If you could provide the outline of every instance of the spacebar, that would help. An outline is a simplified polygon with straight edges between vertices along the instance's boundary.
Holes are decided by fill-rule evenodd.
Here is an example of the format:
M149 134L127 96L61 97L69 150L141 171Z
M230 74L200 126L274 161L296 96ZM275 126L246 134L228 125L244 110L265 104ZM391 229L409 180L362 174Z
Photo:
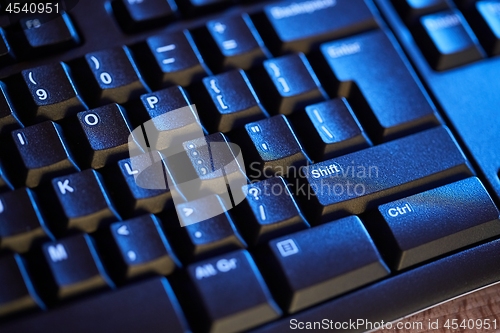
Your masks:
M154 278L119 290L106 293L69 304L63 307L23 318L0 326L0 332L4 333L19 332L49 332L53 333L64 332L151 332L166 332L173 333L189 331L174 294L166 278Z
M343 325L339 331L346 332L362 332L370 329L366 322L376 323L394 321L407 315L500 280L500 240L496 240L464 251L409 271L374 284L368 287L300 313L295 314L291 317L282 319L252 331L252 333L263 333L286 332L303 325L307 322L328 322L328 325ZM365 321L359 325L355 325L358 319Z

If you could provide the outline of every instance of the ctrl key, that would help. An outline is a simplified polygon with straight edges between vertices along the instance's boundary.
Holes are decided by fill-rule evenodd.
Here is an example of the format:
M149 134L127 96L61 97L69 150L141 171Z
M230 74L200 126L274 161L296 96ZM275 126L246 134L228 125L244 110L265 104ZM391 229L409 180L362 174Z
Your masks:
M213 333L233 332L246 330L274 319L281 315L281 311L274 302L253 260L247 251L240 250L194 264L188 267L188 273L195 286L199 298L200 304L204 309L205 315L203 319L204 330Z

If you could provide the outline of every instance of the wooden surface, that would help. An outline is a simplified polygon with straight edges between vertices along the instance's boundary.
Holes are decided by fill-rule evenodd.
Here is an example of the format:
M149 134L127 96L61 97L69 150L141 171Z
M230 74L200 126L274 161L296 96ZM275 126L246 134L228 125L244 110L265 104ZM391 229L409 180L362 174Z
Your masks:
M443 333L450 333L465 332L469 333L500 332L500 283L453 300L404 319L400 321L406 325L419 325L412 323L422 322L422 329L417 328L403 329L380 330L376 333L391 333L395 332L400 333L418 333L422 332ZM446 329L444 325L448 319L450 324L452 319L457 319L458 326L465 319L464 325L469 319L480 320L489 319L491 324L495 318L497 325L495 330L492 326L489 330L483 329L478 329L460 328L457 330ZM429 328L429 322L436 323L440 324L438 329Z

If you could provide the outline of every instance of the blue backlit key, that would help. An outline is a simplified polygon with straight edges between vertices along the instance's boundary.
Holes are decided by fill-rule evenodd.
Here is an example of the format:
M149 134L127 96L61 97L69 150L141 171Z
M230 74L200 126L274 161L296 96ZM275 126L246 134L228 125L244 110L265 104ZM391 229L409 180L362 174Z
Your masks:
M210 50L207 49L207 58L211 65L218 71L223 69L238 68L246 70L259 63L270 56L252 22L246 13L241 16L221 17L221 19L210 21L206 24L206 28L209 34L207 37L212 39L214 43L210 43Z
M273 238L309 227L309 225L302 215L293 196L283 178L279 177L273 177L259 182L255 182L250 185L243 186L247 194L246 199L236 208L235 212L239 218L236 220L239 222L238 226L242 231L250 244L254 245L258 243L261 244ZM299 186L291 186L292 189L297 189Z
M306 106L326 99L326 94L323 89L304 54L301 53L284 56L277 58L264 61L263 65L265 73L265 80L261 82L257 82L257 78L255 79L254 86L270 112L288 115Z
M103 105L109 103L124 103L145 93L149 90L143 80L141 74L138 70L129 50L126 46L121 47L116 47L86 54L85 59L86 65L91 74L87 76L86 81L80 83L87 85L91 91L89 95L89 99L93 99L93 105Z
M284 115L278 115L270 118L250 123L245 126L246 133L250 137L252 149L247 151L250 153L254 152L253 162L250 166L251 170L247 175L252 179L257 179L274 175L281 175L286 177L289 173L296 174L297 169L301 166L307 164L308 158L304 152L287 119Z
M0 248L10 250L21 253L28 251L34 242L46 239L53 239L53 236L46 226L44 219L41 214L34 193L29 189L23 188L13 191L0 194Z
M379 206L378 210L382 217L381 225L373 221L375 235L379 236L380 248L385 250L391 264L399 270L415 265L438 256L494 236L500 234L500 227L499 212L486 190L479 180L475 177L466 179ZM378 235L375 230L379 230Z
M198 301L203 310L197 322L205 331L214 332L229 332L227 328L231 326L231 331L245 331L250 328L274 319L282 313L272 298L267 287L250 254L244 250L229 253L190 265L187 269L188 276L193 284L198 297L191 300Z
M133 278L141 275L154 273L160 275L167 275L171 273L179 263L173 254L169 244L160 225L160 221L153 215L145 215L122 222L115 223L110 226L111 234L119 252L118 264L120 277Z
M419 43L431 66L438 70L444 70L463 65L482 59L484 56L484 52L478 44L477 40L464 18L457 10L449 10L425 16L420 19L421 26L415 37Z
M290 2L286 1L274 3L265 7L264 14L263 30L272 29L262 37L270 39L268 43L277 53L294 51L299 52L308 52L320 42L339 38L376 27L377 24L369 8L363 0L332 0L320 1L312 3L306 0Z
M321 220L326 221L349 214L359 214L368 209L373 208L388 198L400 197L418 192L450 181L473 176L469 163L448 132L445 128L439 127L426 131L335 158L308 166L306 173L306 178L311 187L312 194L308 196L307 207L312 208L315 213L321 215Z
M52 179L52 186L57 196L57 202L59 203L61 212L56 220L58 229L77 229L86 232L93 232L102 224L121 220L110 200L107 191L104 186L101 175L92 169L88 169L81 172L62 177Z
M113 283L109 278L106 273L97 252L92 238L86 234L79 234L79 235L68 237L55 242L45 243L42 248L45 259L48 264L53 280L53 287L55 295L59 299L63 299L96 289L114 287Z
M7 89L6 85L2 82L0 82L0 133L7 132L11 130L16 129L22 127L21 123L10 99L7 93Z
M209 77L203 79L203 86L199 92L199 99L203 106L203 111L200 115L202 121L213 131L227 132L233 129L240 127L249 122L265 118L267 114L248 79L246 73L241 70L235 70Z
M390 272L380 256L374 244L359 218L354 215L313 228L288 235L269 242L268 249L270 255L262 259L267 270L270 286L275 289L280 296L278 300L289 313L293 313L310 306L384 277Z
M196 46L189 32L185 29L184 31L172 32L148 38L146 42L149 52L152 56L151 63L148 65L150 69L150 75L155 86L159 87L173 85L187 86L205 76L211 74Z
M331 100L307 106L305 112L298 113L296 118L292 119L299 138L301 138L306 150L315 161L319 161L341 155L368 147L372 145L364 130L359 123L350 106L346 99L341 98Z
M477 22L478 35L477 35L486 51L493 55L497 55L500 54L500 2L496 1L478 1L475 5L479 16Z

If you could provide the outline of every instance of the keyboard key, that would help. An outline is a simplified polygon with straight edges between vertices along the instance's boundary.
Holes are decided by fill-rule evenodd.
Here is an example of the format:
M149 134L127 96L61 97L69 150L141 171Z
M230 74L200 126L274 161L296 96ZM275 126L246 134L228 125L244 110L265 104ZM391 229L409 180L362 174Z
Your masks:
M86 65L80 65L91 71L91 75L87 75L83 74L80 80L80 84L88 87L88 99L92 101L95 105L102 105L110 103L124 103L132 99L137 98L142 94L148 92L148 88L143 81L142 77L136 66L128 48L124 47L116 47L86 54L85 59Z
M240 250L191 265L187 269L190 278L195 287L205 314L200 312L197 322L204 331L209 331L214 333L234 331L243 331L281 316L281 312L272 298L253 260L247 251Z
M7 89L6 85L2 82L0 82L0 134L7 133L15 129L22 127L22 125L7 93Z
M483 52L463 16L457 10L449 10L425 16L420 19L421 26L416 33L416 38L422 51L433 68L439 71L463 65L482 59L484 56Z
M142 108L146 110L146 117L142 120L147 121L143 125L147 133L147 139L149 146L157 150L163 150L174 145L181 144L184 140L203 135L203 130L200 130L200 124L197 118L196 110L189 100L185 91L182 87L177 86L146 94L141 96ZM173 113L167 113L171 111L175 111L175 117ZM142 148L146 151L146 146Z
M321 51L328 64L326 69L315 72L324 74L323 78L332 94L347 97L357 115L375 141L388 140L422 129L438 125L435 110L420 84L416 83L417 78L411 69L403 54L395 48L396 44L381 31L377 30L321 45ZM334 75L332 77L328 67L332 70Z
M173 206L172 197L164 176L166 166L163 162L158 152L151 153L132 156L133 162L129 159L125 159L118 162L118 174L117 179L113 184L119 188L116 194L120 198L119 202L123 211L129 216L140 213L158 213Z
M500 54L500 3L497 1L478 1L476 4L476 9L479 15L479 16L474 27L477 33L477 36L480 40L484 49L491 55L496 55Z
M326 99L326 95L304 54L292 54L264 61L263 65L265 73L262 73L262 83L256 76L254 80L254 86L270 112L288 115L309 105Z
M117 0L112 3L114 6L115 14L123 30L129 33L150 29L163 25L175 18L177 9L175 2L171 0L144 0L140 1L132 0Z
M291 327L298 329L301 323L308 323L321 322L324 318L328 318L328 323L355 322L352 318L365 318L364 322L356 331L356 326L347 332L355 332L365 329L370 329L383 319L386 324L404 317L414 309L432 307L436 304L453 299L489 284L496 282L499 271L497 255L500 251L500 240L495 240L454 254L422 266L386 278L380 281L296 314L291 321L290 317L284 317L274 322L255 329L253 333L269 333L290 331ZM391 332L396 331L394 323L393 329L382 331ZM413 333L419 330L408 329ZM457 302L462 304L463 299Z
M13 187L5 174L4 170L2 166L2 164L0 161L0 192L8 191L12 189L13 189Z
M110 163L115 162L122 158L126 157L128 153L128 140L131 130L128 120L122 107L116 104L111 104L94 109L78 113L77 116L83 135L83 140L80 141L78 148L81 157L85 156L85 164L95 169L100 168Z
M260 63L265 59L270 57L270 54L247 14L239 16L221 17L220 19L209 21L200 33L199 43L200 47L205 46L204 50L207 56L207 60L214 69L219 72L225 69L229 69L240 68L246 70Z
M175 182L178 186L181 192L185 195L187 200L192 200L213 194L219 195L229 208L242 201L244 197L234 189L239 189L248 182L244 171L243 160L240 148L235 144L231 143L225 135L221 133L215 133L208 136L184 142L184 152L173 155L167 156L167 165ZM228 187L231 189L228 193Z
M212 75L200 54L189 32L185 30L151 37L146 40L148 51L152 56L144 60L145 73L151 77L150 79L154 87L163 87L171 85L179 85L185 87L205 76Z
M101 177L95 170L89 169L81 172L62 177L56 178L52 180L52 186L57 195L57 199L62 209L62 215L58 220L60 224L63 220L65 225L59 225L59 228L77 229L86 232L93 232L102 224L121 220L110 201L108 194L102 183Z
M310 227L300 212L296 202L285 181L280 177L274 177L259 182L255 182L250 185L244 185L244 192L247 193L246 198L237 208L238 221L242 222L238 226L248 240L250 245L261 244L271 239L296 231Z
M268 279L271 288L276 288L276 294L281 296L278 300L289 313L293 313L305 308L387 276L390 272L380 256L373 242L359 218L355 216L351 216L342 219L276 239L269 243L264 261L268 270Z
M27 272L25 263L21 256L17 254L7 254L0 257L0 317L19 311L35 308L40 308L44 309L45 307L36 293L30 278Z
M322 221L329 221L333 218L344 216L348 214L359 214L379 204L384 200L413 194L447 182L471 176L473 175L467 160L450 135L447 129L439 127L360 151L312 165L307 168L306 175L307 180L311 186L311 195L308 196L307 207L314 207L315 212L322 216Z
M379 206L378 210L383 220L378 223L373 222L374 230L379 230L376 240L380 240L380 247L386 249L388 258L397 270L401 270L458 249L500 234L499 212L489 195L479 180L475 177L463 180ZM439 205L436 205L436 198L440 198Z
M118 249L120 255L117 259L118 263L120 277L131 278L146 274L168 275L180 264L173 254L169 244L161 228L159 220L153 215L146 215L122 222L113 223L110 227L112 237Z
M296 126L294 126L307 151L315 161L320 161L365 148L369 147L371 143L364 130L359 123L349 104L345 98L337 98L335 99L307 106L305 112L297 113L295 118L291 119Z
M176 228L172 230L177 233L171 239L175 242L175 246L180 249L178 253L185 261L190 261L202 259L230 251L240 249L244 249L247 245L238 232L235 227L232 219L220 197L211 195L185 203L179 204L176 208L179 213L180 221L182 228ZM207 218L205 219L206 216L212 216Z
M103 330L121 332L155 332L186 333L190 332L174 293L166 278L160 277L144 281L109 292L104 293L66 304L58 308L6 324L2 328L2 332L36 331L44 332L48 326L54 331L64 332L68 331L77 332L99 332Z
M79 170L68 150L61 128L59 125L51 121L47 121L27 127L23 129L16 130L11 133L19 159L16 174L23 183L28 187L36 187L42 182L59 175L71 173Z
M281 2L266 6L264 10L265 18L262 23L262 35L265 39L269 34L269 40L266 44L275 46L274 52L287 52L291 51L307 53L321 42L339 38L377 27L377 24L369 8L363 0L340 0L314 1L303 0L294 2Z
M245 127L246 132L252 143L253 149L248 151L249 155L253 152L251 160L253 161L249 168L254 172L247 175L252 179L260 179L264 177L268 178L274 175L287 177L290 171L292 173L307 163L308 158L305 154L286 117L282 115L278 115L270 118L247 124Z
M49 19L31 15L20 19L19 23L23 32L23 43L21 44L23 57L32 57L36 54L51 52L57 52L75 46L80 43L80 39L72 22L67 13L63 12Z
M9 249L16 252L21 253L28 251L35 242L46 239L54 239L51 233L47 228L34 195L32 191L26 188L22 188L17 190L0 194L0 245L2 249Z
M8 42L6 38L4 29L0 28L0 64L4 65L9 63L12 62L12 61L14 57L10 43Z
M53 278L55 286L55 292L58 299L62 299L93 290L110 287L114 289L114 285L107 275L99 258L93 241L90 236L83 234L62 239L56 242L43 244L43 253Z
M257 96L244 71L240 70L235 70L209 77L203 79L203 87L200 87L198 95L199 100L198 105L203 105L203 112L200 116L204 124L213 132L227 132L242 126L248 122L266 118L267 114L263 108Z
M208 12L223 8L228 6L232 4L232 1L228 0L187 0L185 1L180 1L179 4L182 8L185 13L189 15L205 14Z
M28 107L36 118L40 119L59 120L63 118L74 114L87 108L78 91L70 75L68 66L62 62L43 66L22 71L24 85L28 90L27 96L23 97L29 106Z
M442 10L449 9L450 7L449 3L445 0L393 0L392 2L398 12L404 21L408 24L413 24L419 17Z

